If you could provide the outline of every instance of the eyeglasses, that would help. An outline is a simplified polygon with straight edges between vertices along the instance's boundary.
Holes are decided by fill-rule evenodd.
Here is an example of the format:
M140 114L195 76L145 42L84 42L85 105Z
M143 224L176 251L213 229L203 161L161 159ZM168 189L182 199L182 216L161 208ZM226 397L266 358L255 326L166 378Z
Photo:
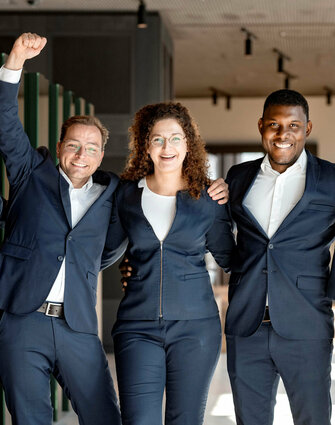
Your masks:
M186 136L185 136L181 134L173 134L173 135L168 138L167 138L160 136L154 136L154 137L150 139L150 143L155 147L161 147L163 146L165 141L166 141L172 146L179 146Z
M63 142L64 144L64 148L67 152L76 153L77 153L83 148L88 156L95 157L99 155L101 153L102 149L97 146L93 144L89 144L83 145L81 143L73 141L68 140Z

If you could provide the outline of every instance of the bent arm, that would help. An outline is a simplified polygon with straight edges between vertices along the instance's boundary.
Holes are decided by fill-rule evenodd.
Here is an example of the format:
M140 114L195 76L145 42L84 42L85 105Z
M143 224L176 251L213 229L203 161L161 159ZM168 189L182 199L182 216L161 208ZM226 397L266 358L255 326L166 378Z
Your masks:
M126 233L121 223L119 215L117 198L118 190L113 194L113 205L110 223L109 224L104 250L102 255L101 264L101 270L111 265L117 261L124 253L127 247L128 243L128 238Z
M206 245L208 250L210 251L218 265L226 271L229 271L231 263L231 259L235 249L235 241L232 229L232 222L230 217L228 204L222 205L215 204L215 218L211 228L206 235Z
M26 33L21 35L15 42L6 62L4 66L0 71L0 153L4 159L7 171L7 176L11 185L16 184L26 177L30 170L36 166L42 159L33 149L30 144L29 140L22 127L18 114L18 103L17 99L19 84L15 82L20 75L20 71L26 59L30 59L40 53L46 43L46 39L35 34Z

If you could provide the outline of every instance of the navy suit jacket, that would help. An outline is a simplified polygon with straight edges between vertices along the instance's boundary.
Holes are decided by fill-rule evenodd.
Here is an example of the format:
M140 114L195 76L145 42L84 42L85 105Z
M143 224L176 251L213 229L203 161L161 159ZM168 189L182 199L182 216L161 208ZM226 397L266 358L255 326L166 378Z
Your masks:
M81 332L97 333L97 320L95 311L97 278L101 265L101 257L109 225L112 206L112 195L118 183L118 177L111 173L97 171L93 176L93 181L108 186L75 227L71 228L71 208L68 188L68 184L54 165L47 148L33 150L18 118L17 96L18 84L11 84L0 81L0 152L5 162L10 188L6 220L5 239L0 251L0 308L14 314L23 314L32 312L38 309L46 299L57 275L64 257L66 255L66 268L64 303L66 321L73 330ZM117 250L105 252L105 265L114 261L122 253Z
M129 320L156 320L160 317L170 320L185 320L211 317L218 313L204 259L205 251L209 250L221 267L228 268L235 243L231 228L231 222L225 205L221 206L211 199L205 190L199 200L193 200L187 192L177 191L176 204L176 215L169 233L161 244L144 214L141 206L142 188L138 188L138 182L126 182L119 185L115 195L112 218L115 227L111 233L112 237L110 249L115 248L127 235L129 243L126 255L134 271L129 281L118 311L118 318Z
M274 235L270 239L248 209L243 206L243 201L251 187L259 171L262 158L234 166L228 171L227 180L230 190L230 203L232 217L237 226L237 253L234 258L229 286L229 306L227 314L225 331L229 335L248 336L254 333L261 324L265 309L267 292L272 326L280 336L290 339L317 339L333 337L333 316L330 299L335 297L335 277L329 273L330 254L329 248L335 234L335 165L313 156L307 151L308 158L305 190L301 199L284 220Z

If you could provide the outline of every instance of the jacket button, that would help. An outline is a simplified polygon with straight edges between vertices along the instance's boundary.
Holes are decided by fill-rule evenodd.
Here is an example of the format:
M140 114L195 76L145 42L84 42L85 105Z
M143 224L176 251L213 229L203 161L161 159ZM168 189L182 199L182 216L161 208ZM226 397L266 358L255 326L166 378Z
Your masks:
M59 256L57 257L58 261L61 261L59 262L63 261L64 257L63 259L63 256Z
M263 270L262 268L262 273L267 274L268 272L268 270L264 268Z
M70 236L72 235L68 236L67 240L70 241L72 240L72 236Z
M273 249L273 244L269 244L268 247L269 249Z

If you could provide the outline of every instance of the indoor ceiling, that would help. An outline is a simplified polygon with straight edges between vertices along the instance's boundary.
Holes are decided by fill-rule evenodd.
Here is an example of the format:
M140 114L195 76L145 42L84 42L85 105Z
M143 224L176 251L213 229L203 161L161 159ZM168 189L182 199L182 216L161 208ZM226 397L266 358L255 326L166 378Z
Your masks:
M290 80L290 88L296 89L306 95L318 95L326 93L325 86L335 91L335 0L154 0L145 0L148 11L159 12L168 28L173 39L175 51L174 64L175 70L174 77L176 97L206 97L211 95L210 86L234 97L263 96L274 90L284 87L285 75L277 72L277 62L278 54L273 51L274 47L292 60L284 60L284 69L295 78ZM137 11L138 0L36 0L34 7L27 4L35 0L0 0L0 10L7 11L85 11ZM241 31L242 26L257 37L253 42L253 54L249 58L244 55L245 33Z

